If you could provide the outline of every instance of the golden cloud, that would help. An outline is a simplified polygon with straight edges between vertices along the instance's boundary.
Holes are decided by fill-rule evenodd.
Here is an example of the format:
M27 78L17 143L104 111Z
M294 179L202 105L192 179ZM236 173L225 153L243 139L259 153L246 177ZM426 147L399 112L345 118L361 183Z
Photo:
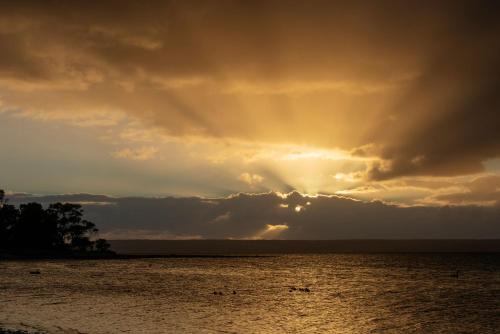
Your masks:
M113 153L114 158L121 158L135 160L149 160L155 158L159 150L155 147L149 146L137 148L134 149L130 148L125 148Z
M182 2L172 1L145 3L130 1L120 2L120 15L116 15L116 3L108 1L83 5L77 2L47 3L6 1L0 5L0 95L3 109L13 110L28 117L77 123L86 126L118 126L126 119L138 120L146 128L159 129L164 135L183 139L196 137L284 145L313 147L315 151L336 150L376 158L365 174L374 181L413 175L457 175L482 172L484 160L500 155L499 117L500 25L493 8L486 10L480 3L448 2L436 4L379 2L361 7L354 4L318 0L310 1L272 1ZM119 157L144 157L152 154L130 151L116 152Z

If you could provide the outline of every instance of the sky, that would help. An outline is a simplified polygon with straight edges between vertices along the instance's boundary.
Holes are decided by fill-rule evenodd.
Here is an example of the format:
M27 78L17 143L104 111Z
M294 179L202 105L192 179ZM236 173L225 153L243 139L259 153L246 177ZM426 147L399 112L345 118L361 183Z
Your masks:
M499 4L495 1L441 1L436 3L417 1L118 1L7 1L0 2L0 185L14 202L50 199L80 201L107 236L185 238L321 238L500 237L500 37ZM147 219L132 214L134 206L138 212L151 210Z

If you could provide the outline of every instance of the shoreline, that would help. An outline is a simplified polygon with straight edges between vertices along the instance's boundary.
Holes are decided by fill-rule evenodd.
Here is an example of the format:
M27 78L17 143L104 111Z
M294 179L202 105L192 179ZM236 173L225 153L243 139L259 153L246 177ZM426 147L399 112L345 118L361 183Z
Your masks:
M33 332L22 330L9 329L5 329L0 327L0 334L49 334L47 333L46 333L38 331Z
M193 254L167 254L165 255L129 254L99 255L24 255L4 254L0 254L0 261L25 261L48 260L123 260L146 259L164 259L187 258L204 258L215 259L222 258L220 259L256 258L265 258L274 257L277 255L215 255ZM0 334L2 334L1 330Z

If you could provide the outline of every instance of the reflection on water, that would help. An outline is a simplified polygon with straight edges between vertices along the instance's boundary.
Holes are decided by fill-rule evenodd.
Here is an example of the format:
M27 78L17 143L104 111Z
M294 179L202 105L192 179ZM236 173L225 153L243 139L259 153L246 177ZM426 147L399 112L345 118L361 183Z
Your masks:
M51 333L215 333L274 333L278 332L327 333L498 333L500 328L500 261L498 255L431 255L402 254L382 255L296 255L262 258L113 260L99 261L0 262L0 327L20 327L45 330ZM41 275L29 274L34 269L40 269Z

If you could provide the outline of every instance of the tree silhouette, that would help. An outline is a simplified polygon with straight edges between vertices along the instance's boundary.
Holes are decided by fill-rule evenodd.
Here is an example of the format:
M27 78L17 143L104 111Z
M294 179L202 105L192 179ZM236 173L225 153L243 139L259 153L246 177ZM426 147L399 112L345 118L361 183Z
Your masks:
M97 252L104 253L108 252L110 249L110 244L104 239L97 239L95 242L95 249Z
M47 214L56 222L57 238L55 246L58 247L69 245L76 250L84 251L89 249L93 246L88 236L99 231L95 228L95 224L83 219L83 210L80 205L68 203L54 203L56 204L51 204L47 210Z
M45 211L40 203L28 203L20 205L20 213L17 221L12 228L12 236L14 243L15 241L14 247L28 249L32 248L35 249L51 249L51 237L49 236L55 232L55 226L47 219Z
M6 204L4 191L0 189L0 249L29 250L48 250L62 252L76 252L80 253L89 252L110 253L110 246L104 238L92 242L91 237L99 231L93 223L83 218L83 210L80 204L64 203L53 203L45 210L41 204L35 202L22 204L17 208L13 205Z
M15 206L6 204L2 204L0 207L0 248L8 247L11 243L12 237L12 231L17 222L19 218L19 212Z

